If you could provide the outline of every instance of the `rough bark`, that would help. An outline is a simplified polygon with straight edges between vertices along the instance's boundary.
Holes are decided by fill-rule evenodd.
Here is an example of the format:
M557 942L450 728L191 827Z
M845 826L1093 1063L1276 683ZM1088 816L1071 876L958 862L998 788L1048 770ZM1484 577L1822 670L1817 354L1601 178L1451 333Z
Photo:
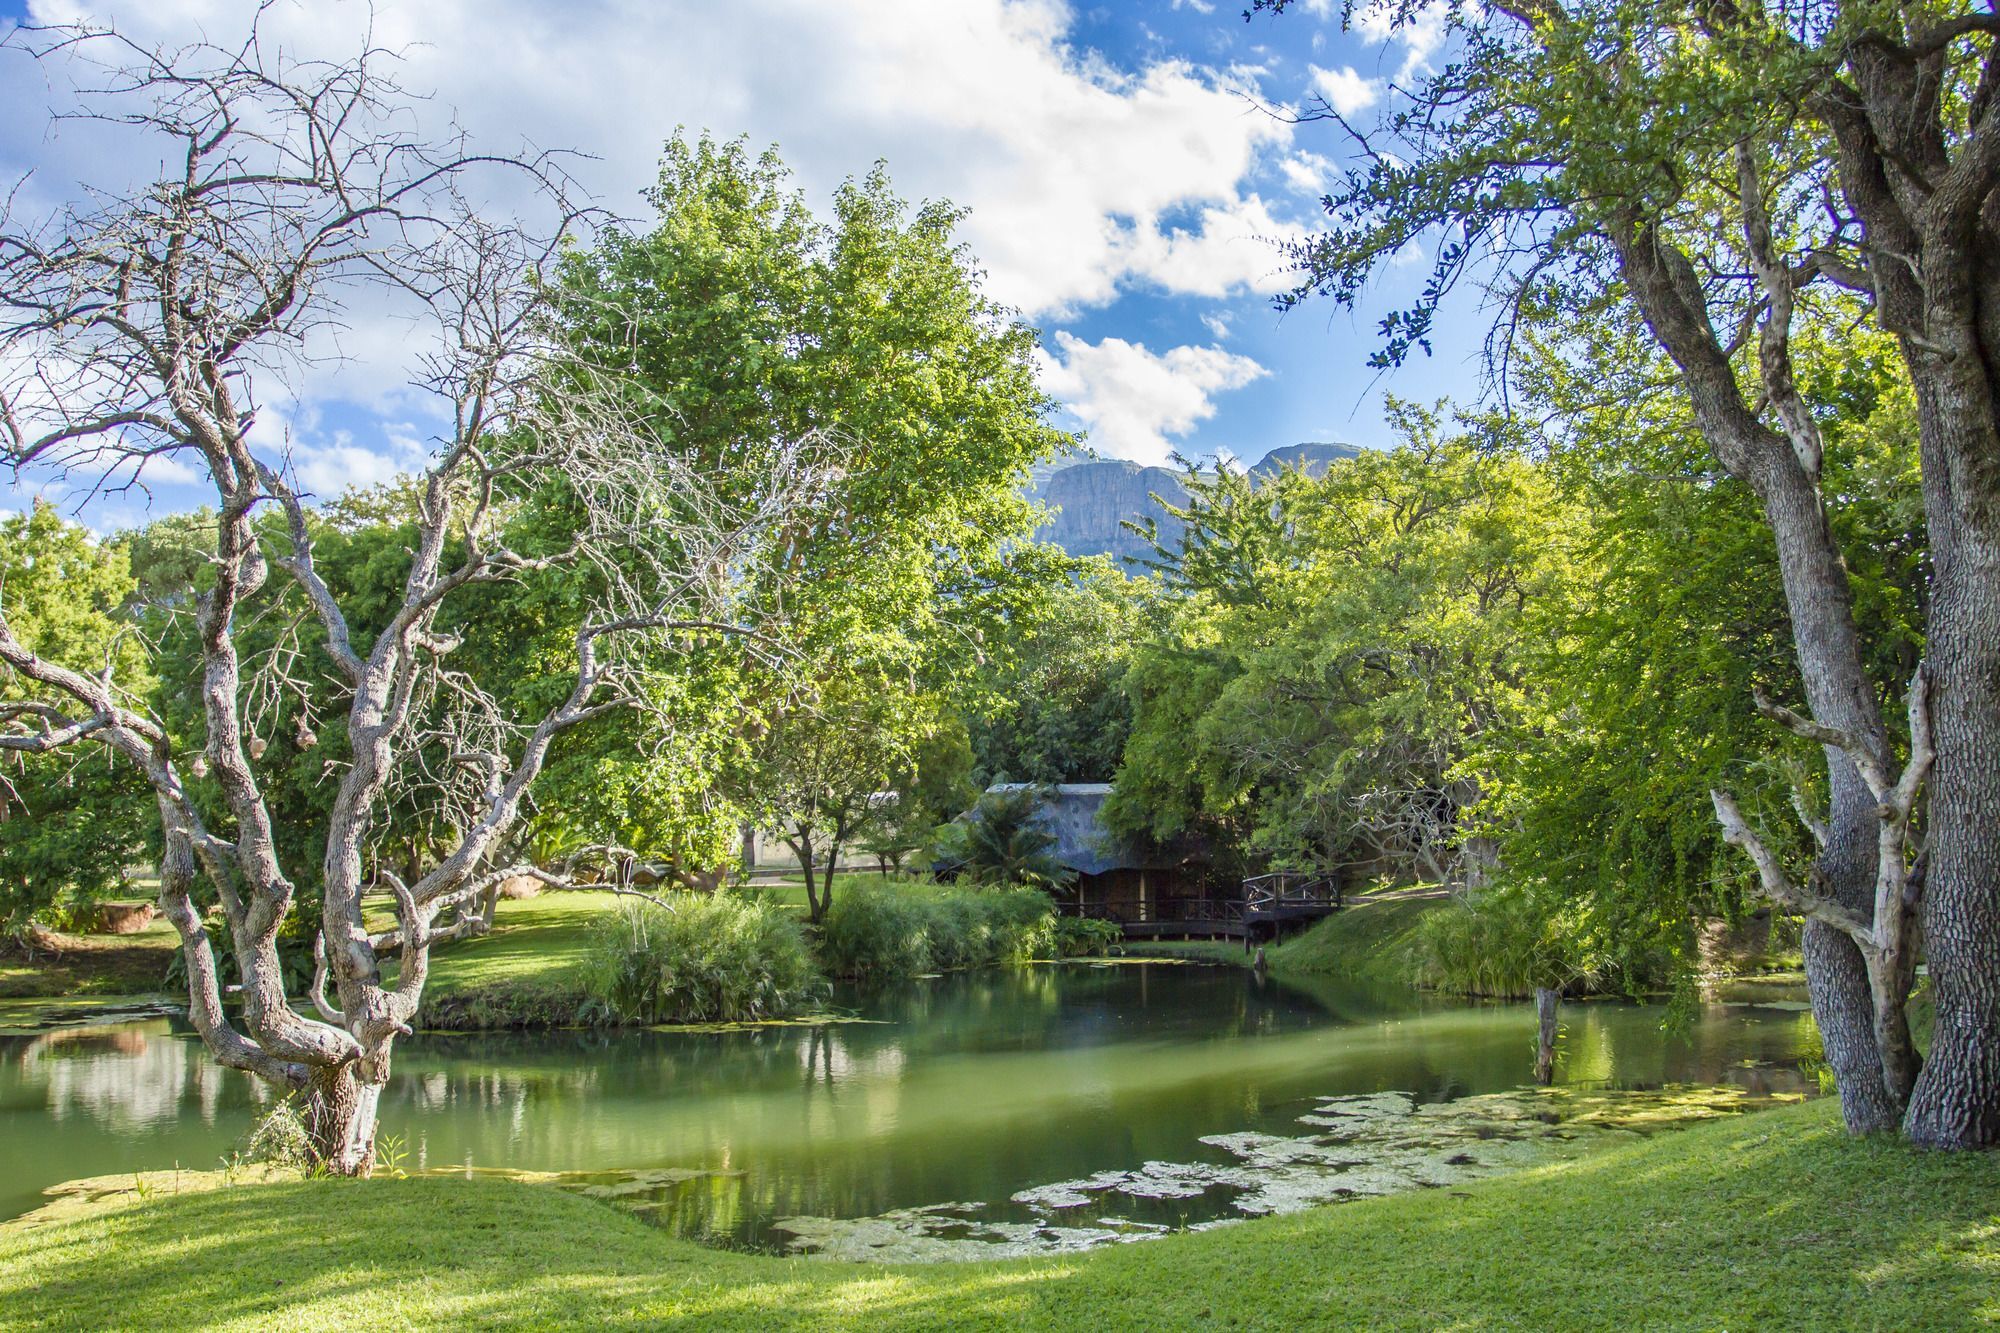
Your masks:
M1535 993L1535 1004L1538 1027L1537 1050L1534 1075L1537 1084L1548 1085L1552 1083L1558 1027L1558 1012L1559 994L1555 989L1537 986Z
M1928 814L1927 874L1921 906L1925 952L1936 1015L1928 1057L1912 1098L1904 1129L1915 1143L1938 1148L1986 1147L2000 1142L2000 544L1995 509L2000 503L2000 449L1989 411L1987 419L1919 385L1920 420L1923 424L1925 486L1934 568L1927 653L1935 668L1933 717L1936 757ZM1956 423L1970 423L1981 438L1967 440Z

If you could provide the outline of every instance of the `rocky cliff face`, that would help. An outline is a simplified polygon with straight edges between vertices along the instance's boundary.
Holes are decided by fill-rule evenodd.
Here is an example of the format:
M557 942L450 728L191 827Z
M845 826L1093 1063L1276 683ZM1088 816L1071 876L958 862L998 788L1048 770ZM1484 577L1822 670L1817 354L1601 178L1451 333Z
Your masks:
M1322 475L1331 463L1357 456L1360 451L1356 446L1326 442L1306 442L1272 449L1250 469L1251 476L1259 482L1277 474L1281 468L1302 468L1315 477Z
M1170 469L1144 466L1121 459L1076 463L1050 473L1036 484L1030 495L1056 512L1036 534L1039 539L1057 544L1073 555L1109 555L1130 562L1152 554L1145 539L1121 527L1124 520L1141 521L1149 515L1159 520L1163 537L1177 538L1179 526L1152 501L1155 494L1172 504L1183 504L1188 496L1179 476Z
M1036 537L1060 546L1073 555L1110 555L1136 570L1136 562L1153 553L1144 539L1122 527L1125 520L1141 521L1150 516L1159 522L1161 535L1170 543L1179 536L1179 525L1162 511L1153 496L1175 505L1185 504L1187 494L1180 475L1173 470L1120 460L1092 460L1058 468L1037 478L1029 494L1055 511ZM1356 456L1357 448L1336 443L1303 443L1273 449L1248 470L1254 481L1261 483L1285 467L1303 467L1317 475L1333 461Z

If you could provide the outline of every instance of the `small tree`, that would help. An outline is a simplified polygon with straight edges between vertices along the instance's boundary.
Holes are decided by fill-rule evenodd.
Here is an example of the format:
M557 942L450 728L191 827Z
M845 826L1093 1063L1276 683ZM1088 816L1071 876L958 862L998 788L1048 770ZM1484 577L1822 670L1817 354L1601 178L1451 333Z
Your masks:
M781 709L749 744L747 759L730 779L736 798L760 826L776 830L798 860L805 879L810 920L820 922L831 900L841 851L901 823L906 793L912 810L921 804L915 787L924 750L947 721L933 699L902 694L893 683L873 674L843 673L823 681L810 694Z
M783 530L807 523L834 470L815 440L761 439L721 473L662 442L627 392L548 334L542 277L574 212L551 158L497 159L416 135L382 51L335 63L302 62L263 42L254 25L241 46L145 50L107 31L17 29L9 44L40 60L76 60L101 75L81 114L166 149L173 170L135 193L99 193L38 223L0 218L0 420L14 467L132 482L156 459L186 461L212 482L217 510L207 586L190 605L199 640L200 749L173 736L114 662L62 662L29 646L0 611L0 661L35 693L0 707L0 749L44 755L82 744L105 745L146 774L163 828L160 902L184 943L191 1021L217 1060L304 1095L315 1160L338 1174L371 1167L376 1107L397 1036L411 1031L435 943L483 922L436 923L513 868L492 865L559 737L595 717L648 705L692 636L729 636L748 654L767 653L779 628ZM412 300L437 333L421 377L449 422L419 478L407 565L386 608L360 606L323 576L308 503L286 461L254 441L259 376L293 368L362 290ZM345 751L330 768L313 1017L295 1011L285 990L276 940L296 901L261 780L253 700L300 695L304 671L329 671L341 684ZM567 604L566 686L533 706L498 698L455 664L444 609L483 584L547 579ZM438 810L435 858L414 882L384 867L366 876L374 819L391 791L426 791ZM276 578L318 633L311 663L285 653L245 660L238 610ZM559 225L542 233L478 217L459 188L480 167L512 172L535 186ZM226 1015L196 881L219 902L242 981L240 1026ZM371 889L392 896L397 925L371 931L361 907Z

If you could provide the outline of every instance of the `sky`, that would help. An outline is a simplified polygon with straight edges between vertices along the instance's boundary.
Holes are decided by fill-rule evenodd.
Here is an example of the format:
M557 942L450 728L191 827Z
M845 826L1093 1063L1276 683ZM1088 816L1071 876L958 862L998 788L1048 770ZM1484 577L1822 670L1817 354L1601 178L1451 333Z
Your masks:
M1358 312L1316 301L1279 317L1271 298L1291 285L1277 243L1308 234L1323 219L1316 200L1344 153L1337 129L1271 114L1320 97L1361 120L1382 109L1390 83L1441 58L1439 24L1427 20L1394 32L1367 14L1348 31L1333 0L1306 0L1283 18L1243 19L1239 0L634 0L375 0L375 42L403 51L402 83L428 95L422 116L456 120L479 145L576 148L590 155L572 169L601 206L637 222L664 142L679 126L776 146L816 208L879 158L903 197L948 199L971 210L960 233L987 272L987 291L1040 329L1043 383L1094 452L1154 465L1172 453L1253 461L1272 447L1310 440L1384 446L1383 394L1426 400L1476 395L1481 328L1468 318L1442 324L1434 355L1385 376L1365 365L1380 315L1410 300L1428 271L1418 250L1383 270ZM298 477L319 494L382 480L420 461L436 425L411 391L408 327L361 311L341 344L348 361L302 374L260 418L259 430L284 431ZM20 200L45 207L91 183L141 167L86 130L49 123L50 86L16 55L0 73L0 183L28 179ZM0 0L0 22L102 20L147 43L240 34L249 0ZM268 20L297 50L352 55L371 16L362 0L281 0ZM201 501L186 468L149 472L147 488L92 500L79 512L102 531ZM0 485L0 508L22 508L38 493L77 509L76 493L43 476Z

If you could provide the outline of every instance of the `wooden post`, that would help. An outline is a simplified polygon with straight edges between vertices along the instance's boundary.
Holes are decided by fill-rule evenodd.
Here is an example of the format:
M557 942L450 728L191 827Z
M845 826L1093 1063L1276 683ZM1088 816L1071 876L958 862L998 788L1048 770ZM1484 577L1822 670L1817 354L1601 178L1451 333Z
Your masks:
M1535 1079L1538 1084L1547 1085L1552 1083L1556 1041L1558 1029L1558 992L1552 988L1538 987L1535 992L1535 1003L1538 1022L1538 1038L1535 1068Z

